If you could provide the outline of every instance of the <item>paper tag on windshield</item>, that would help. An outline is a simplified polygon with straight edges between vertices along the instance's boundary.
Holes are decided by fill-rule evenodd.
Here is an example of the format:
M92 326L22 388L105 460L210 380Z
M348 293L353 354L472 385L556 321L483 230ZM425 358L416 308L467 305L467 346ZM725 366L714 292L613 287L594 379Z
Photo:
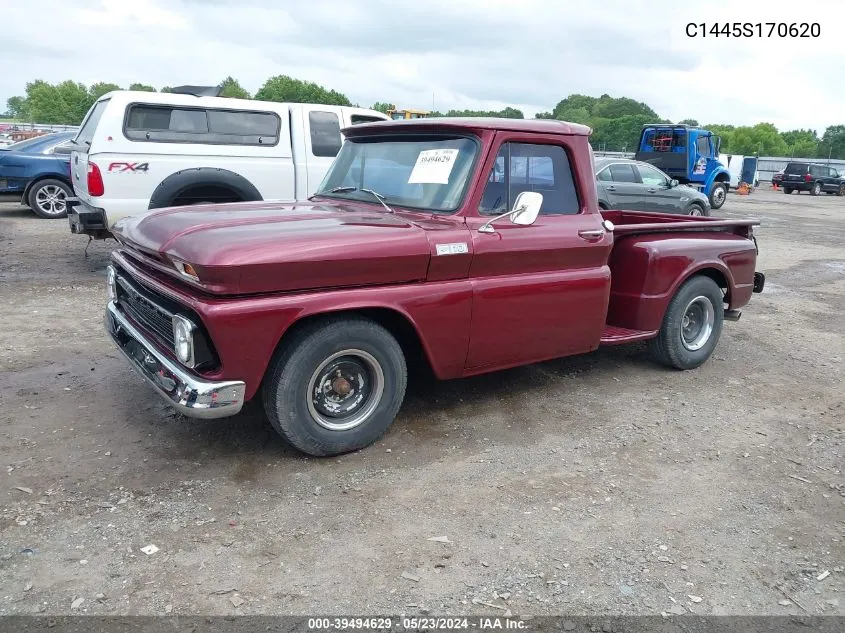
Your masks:
M448 180L455 163L459 149L437 149L435 150L425 150L420 153L408 181L409 184L448 184Z

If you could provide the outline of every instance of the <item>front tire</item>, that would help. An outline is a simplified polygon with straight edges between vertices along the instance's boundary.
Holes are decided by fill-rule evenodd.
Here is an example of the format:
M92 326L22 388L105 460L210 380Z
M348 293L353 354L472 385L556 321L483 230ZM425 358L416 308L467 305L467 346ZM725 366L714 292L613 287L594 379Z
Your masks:
M648 341L648 348L653 359L662 364L681 370L685 370L697 368L709 359L719 339L724 321L724 309L722 292L718 285L709 277L701 276L693 276L682 285L671 300L664 316L662 325L657 337Z
M709 212L701 205L696 203L692 203L687 209L687 215L699 217L700 216L708 216Z
M821 182L816 181L813 185L810 191L810 192L812 196L819 196L822 190Z
M66 218L67 214L67 199L73 195L70 187L60 180L52 179L44 179L33 185L28 194L27 199L28 205L37 216L46 219Z
M297 449L312 456L336 455L360 449L373 443L383 434L394 420L403 401L407 383L407 366L401 347L391 333L373 321L362 317L334 317L306 326L294 334L272 361L263 388L264 407L270 423L281 436Z
M727 194L727 188L725 183L720 182L714 183L709 197L712 210L713 209L718 209L722 207L726 200Z
M841 197L841 196L845 196L845 183L841 184L838 190L837 195Z

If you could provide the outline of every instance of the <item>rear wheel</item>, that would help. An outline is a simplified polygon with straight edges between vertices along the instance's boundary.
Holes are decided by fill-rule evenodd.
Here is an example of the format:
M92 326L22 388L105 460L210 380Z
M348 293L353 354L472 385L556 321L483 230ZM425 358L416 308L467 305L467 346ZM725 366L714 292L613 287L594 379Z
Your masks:
M793 188L784 186L783 188L784 194L790 195L793 191Z
M724 319L723 295L720 288L711 278L703 276L694 276L685 282L678 290L667 308L662 325L657 337L648 341L649 352L656 361L668 366L684 370L700 367L711 355L720 337Z
M718 182L713 184L711 192L709 197L711 206L714 209L718 209L722 207L726 200L727 194L727 188L725 184L726 183Z
M30 208L41 218L50 219L63 218L67 216L67 198L73 195L70 187L60 180L52 179L44 179L33 185L27 197L27 202Z
M820 195L822 188L821 182L818 181L813 184L811 189L810 191L811 195L816 196Z
M403 401L407 382L407 367L402 349L390 332L371 320L359 317L342 317L327 319L307 326L295 333L273 360L265 380L263 391L264 406L270 423L279 434L300 451L315 456L335 455L359 449L375 442L393 422Z

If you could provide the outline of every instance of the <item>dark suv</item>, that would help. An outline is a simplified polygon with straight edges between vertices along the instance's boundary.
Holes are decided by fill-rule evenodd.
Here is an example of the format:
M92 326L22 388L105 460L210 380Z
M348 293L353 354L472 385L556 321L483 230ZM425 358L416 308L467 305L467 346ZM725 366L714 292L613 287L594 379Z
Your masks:
M808 191L813 195L818 195L823 192L830 194L845 195L845 180L836 169L825 165L806 162L790 162L785 168L781 183L785 194L790 194L794 191Z

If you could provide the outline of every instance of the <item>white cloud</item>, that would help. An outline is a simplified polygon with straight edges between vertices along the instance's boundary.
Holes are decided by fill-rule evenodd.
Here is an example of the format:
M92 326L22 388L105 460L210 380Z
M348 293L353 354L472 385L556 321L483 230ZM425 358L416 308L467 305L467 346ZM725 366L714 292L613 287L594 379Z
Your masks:
M338 89L362 105L384 100L415 108L448 108L496 109L512 104L530 115L550 108L569 93L624 95L647 103L662 116L675 120L690 117L700 121L745 124L768 120L782 129L811 126L821 133L827 125L845 122L845 85L841 80L845 66L837 27L845 16L844 4L819 0L737 2L725 0L689 4L663 0L646 3L615 0L593 3L552 0L426 0L310 0L303 2L272 0L100 0L30 0L26 3L6 3L1 12L6 24L39 22L39 28L4 33L0 46L0 102L24 91L26 82L36 78L48 80L109 81L124 85L137 81L155 85L214 84L231 74L253 93L271 75L286 74ZM687 23L762 23L763 37L687 37ZM819 21L821 33L817 38L767 37L767 22L797 23Z

